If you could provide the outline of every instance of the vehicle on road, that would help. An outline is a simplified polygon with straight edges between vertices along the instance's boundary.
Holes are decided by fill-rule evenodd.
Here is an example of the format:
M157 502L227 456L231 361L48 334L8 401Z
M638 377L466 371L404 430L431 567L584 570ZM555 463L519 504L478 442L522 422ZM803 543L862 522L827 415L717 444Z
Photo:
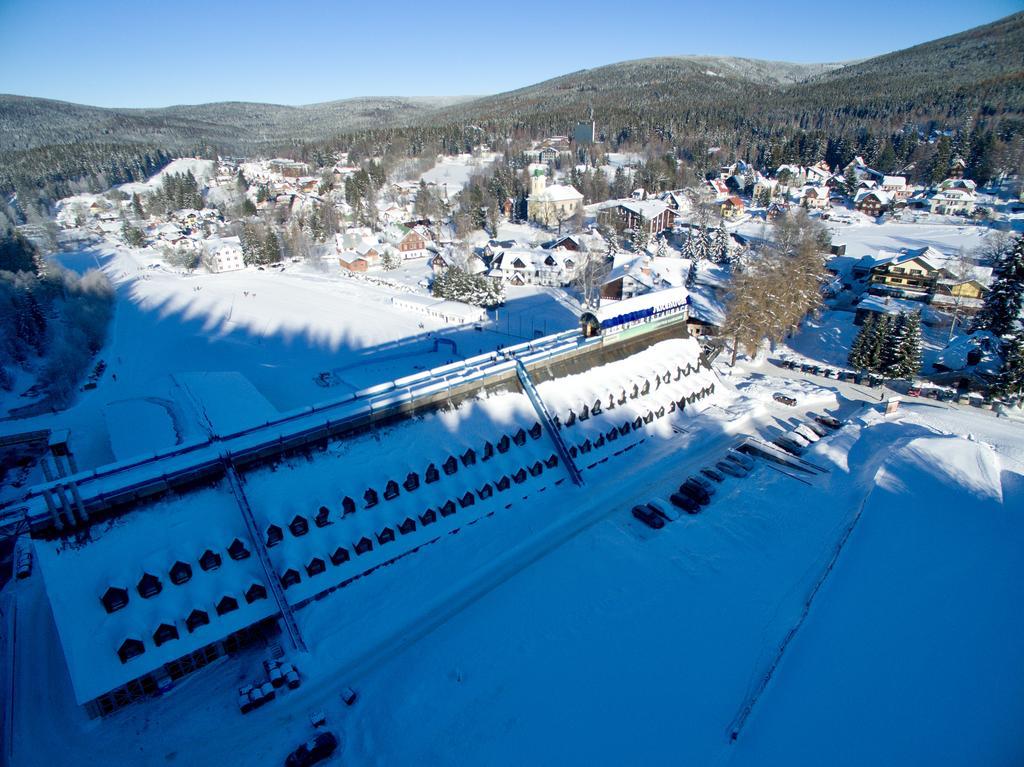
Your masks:
M635 518L643 522L648 526L656 530L664 527L665 521L663 517L645 505L637 505L632 508L632 513Z
M797 403L796 399L790 396L780 392L773 393L773 400L791 407L795 407Z
M312 739L301 745L290 754L285 761L285 767L308 767L322 761L331 755L338 748L338 739L332 732L325 732L317 735Z
M675 506L685 511L690 514L697 514L700 510L700 505L689 496L678 493L673 493L670 498L670 502Z

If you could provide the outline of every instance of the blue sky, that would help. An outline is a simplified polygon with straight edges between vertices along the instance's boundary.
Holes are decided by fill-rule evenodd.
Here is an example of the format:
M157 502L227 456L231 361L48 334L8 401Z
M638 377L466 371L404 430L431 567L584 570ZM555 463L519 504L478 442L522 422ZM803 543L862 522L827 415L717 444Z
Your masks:
M462 95L500 92L584 68L647 56L686 54L729 55L804 62L837 61L868 57L951 34L1022 10L1021 0L884 0L793 2L698 2L594 0L566 5L528 0L513 2L385 2L248 0L244 3L221 0L0 0L0 91L106 106L138 107L229 100L300 104L364 95Z

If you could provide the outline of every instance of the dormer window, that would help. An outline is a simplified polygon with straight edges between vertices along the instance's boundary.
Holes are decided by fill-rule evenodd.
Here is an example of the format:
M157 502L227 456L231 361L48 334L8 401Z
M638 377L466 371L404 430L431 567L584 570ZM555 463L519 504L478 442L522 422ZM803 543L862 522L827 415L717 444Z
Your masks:
M393 529L389 527L385 527L381 532L376 535L379 544L386 544L395 540L395 534Z
M529 472L531 476L538 476L543 472L543 467L540 461L537 461L529 467ZM603 441L603 434L599 439Z
M244 593L245 598L247 603L252 603L256 601L267 597L267 590L261 583L253 583Z
M186 619L185 623L188 632L192 633L198 628L209 623L209 617L206 611L198 609L194 609Z
M281 527L276 525L270 525L266 530L266 546L269 548L279 544L283 539L283 531Z
M454 456L449 456L445 461L442 467L446 475L452 475L456 472L458 468L458 464Z
M144 598L151 598L159 594L162 589L162 585L159 579L154 574L145 573L137 584L138 593Z
M452 500L447 500L440 508L440 512L442 517L446 517L451 515L455 513L456 509L455 504Z
M342 500L342 508L343 516L346 516L355 512L356 508L354 500L350 496L345 496Z
M179 633L177 627L172 624L162 623L153 634L153 641L156 646L160 646L165 643L179 638Z
M288 588L301 582L301 575L295 568L290 568L281 575L280 579L283 587Z
M314 518L314 523L318 528L322 528L330 524L329 513L329 509L325 506L320 506Z
M206 550L199 560L201 568L205 571L217 570L221 565L222 559L220 555L210 550Z
M308 521L301 515L296 515L289 524L289 530L294 537L299 537L308 533Z
M112 613L125 607L128 602L128 593L127 589L116 587L109 587L100 600L108 613Z
M374 489L370 488L365 491L364 495L365 507L367 508L371 508L378 504L378 494Z
M470 447L466 452L462 454L461 459L464 466L470 466L476 464L476 455L475 451Z
M246 546L240 539L236 538L228 548L227 550L231 559L236 561L245 559L249 557L250 553Z
M326 569L326 563L321 557L314 557L305 567L308 576L314 576L323 573Z
M436 511L432 509L427 509L423 514L419 515L420 523L425 526L433 523L436 521L437 515Z
M143 643L137 639L129 638L124 641L117 651L117 653L122 663L125 663L131 659L143 654L145 650Z
M362 555L373 550L373 543L369 538L364 536L355 544L354 548L356 555Z
M475 502L475 497L471 491L467 491L459 500L459 505L464 508L473 505Z
M333 565L337 566L346 562L350 559L350 555L348 551L345 547L338 547L330 554L330 558Z
M483 449L481 459L485 461L489 460L494 454L494 447L490 441L486 441Z
M393 480L389 480L386 485L384 496L385 500L392 500L399 496L399 487L397 482Z
M403 484L404 489L408 492L416 490L419 486L419 475L415 472L410 472L407 476Z
M238 609L238 603L236 599L230 595L226 595L217 603L216 608L217 614L222 616Z
M398 525L399 534L406 535L415 531L416 527L416 522L412 518L408 517Z
M172 567L170 571L170 578L172 582L177 585L181 585L189 581L192 576L192 568L188 563L181 561L177 561Z
M529 432L529 436L535 440L540 438L542 432L542 428L540 422L535 422L535 424L530 428ZM600 406L598 402L595 406L595 412L600 412Z
M432 483L438 481L439 477L439 471L435 465L431 463L426 470L425 475L425 480L427 484Z

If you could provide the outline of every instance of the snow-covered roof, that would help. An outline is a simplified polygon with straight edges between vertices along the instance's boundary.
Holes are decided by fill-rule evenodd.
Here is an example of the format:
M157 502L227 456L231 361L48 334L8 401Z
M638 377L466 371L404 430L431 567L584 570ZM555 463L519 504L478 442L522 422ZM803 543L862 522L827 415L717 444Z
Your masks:
M909 261L918 260L933 270L937 270L948 260L946 256L931 246L927 246L919 248L904 248L898 251L880 250L877 257L870 259L870 266L893 265L899 265ZM862 258L860 263L865 262Z
M891 314L897 314L902 311L908 313L919 313L924 306L920 302L887 296L868 295L857 305L857 309L878 313Z
M558 184L551 184L534 196L536 201L556 202L577 201L583 200L583 196L580 192L570 185Z
M254 582L267 587L256 555L237 561L230 558L226 550L237 537L251 553L252 547L246 528L228 487L199 489L183 497L166 500L92 527L90 540L80 544L72 540L35 540L36 551L77 701L83 704L127 682L277 612L271 596L247 604L244 593ZM100 600L110 586L128 591L128 605L109 614ZM148 599L141 596L136 586L146 572L159 578L162 590ZM126 639L141 640L145 652L122 664L117 651ZM169 571L179 559L191 566L192 577L180 586L171 581ZM179 637L157 646L152 635L163 622L177 627ZM206 612L210 622L189 633L184 621L195 608ZM204 572L198 561L207 549L222 556L219 568ZM225 596L232 596L239 605L234 611L218 616L215 605Z

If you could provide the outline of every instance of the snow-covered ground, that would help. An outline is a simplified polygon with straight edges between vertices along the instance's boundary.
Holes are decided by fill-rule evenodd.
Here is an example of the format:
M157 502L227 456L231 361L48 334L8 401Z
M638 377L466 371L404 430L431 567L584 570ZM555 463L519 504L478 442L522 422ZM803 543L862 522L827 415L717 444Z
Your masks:
M216 161L194 158L180 158L172 161L163 169L150 178L143 182L134 182L123 184L117 187L124 193L146 195L157 190L168 175L181 175L191 172L202 187L204 181L214 176L216 172Z
M1015 724L1024 716L1024 621L1017 610L1024 588L1014 574L1024 540L1024 446L1019 425L983 412L915 401L888 418L831 390L742 374L738 396L722 381L714 401L669 418L675 429L652 428L633 449L586 470L582 491L566 483L525 488L524 499L297 613L312 652L295 658L306 678L304 686L245 718L233 711L233 689L253 675L261 655L253 652L192 677L167 696L129 707L100 723L87 723L68 701L67 681L35 577L19 584L19 626L38 640L21 657L33 682L18 704L23 712L47 711L46 721L15 721L15 764L52 764L53 752L38 728L61 726L60 750L82 764L166 762L257 764L278 760L308 733L307 713L322 709L346 745L334 763L524 764L724 763L735 764L1015 764L1022 754ZM706 511L651 532L627 513L633 502L666 497L683 478L717 458L737 434L791 427L807 409L848 414L850 425L816 444L805 457L829 471L803 484L761 463L749 479L727 479ZM729 739L833 558L835 549L858 514L860 518L734 742ZM595 392L583 377L545 384L545 396L565 408L574 391L588 398ZM793 410L770 401L774 390L798 390L807 398ZM623 383L614 371L629 361L592 372L600 386ZM350 683L361 693L354 708L343 707L337 694ZM652 373L665 358L652 349Z

